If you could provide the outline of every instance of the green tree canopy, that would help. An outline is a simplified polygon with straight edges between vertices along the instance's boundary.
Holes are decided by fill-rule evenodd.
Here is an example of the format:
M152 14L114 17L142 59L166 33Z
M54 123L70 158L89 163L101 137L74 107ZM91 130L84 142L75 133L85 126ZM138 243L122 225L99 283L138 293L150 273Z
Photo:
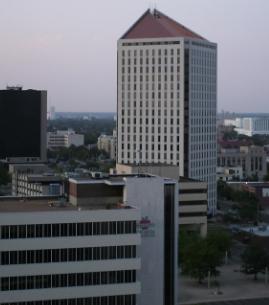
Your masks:
M0 185L7 185L11 180L11 178L8 172L8 170L1 166L0 167Z
M207 276L210 271L211 276L218 276L220 271L216 269L223 264L223 259L227 251L229 251L231 246L231 241L230 237L225 231L220 230L215 232L209 233L207 237L203 238L197 234L190 234L184 231L180 232L179 237L179 262L183 273L189 275L193 278L197 279L200 284Z
M266 271L265 270L265 268L269 266L269 257L266 251L259 244L255 243L251 243L245 250L241 256L242 262L241 269L243 273L248 274L252 274L254 275L254 279L257 280L257 277L258 273Z
M183 260L182 265L182 269L183 273L189 275L193 278L197 279L200 284L207 277L209 272L213 276L219 275L219 270L218 272L217 267L221 265L223 256L221 252L217 248L211 244L205 239L200 239L191 243L184 252L182 259Z
M231 237L228 233L223 230L216 230L218 231L209 232L207 237L207 241L209 245L213 246L222 253L225 253L230 251L232 245L232 241Z

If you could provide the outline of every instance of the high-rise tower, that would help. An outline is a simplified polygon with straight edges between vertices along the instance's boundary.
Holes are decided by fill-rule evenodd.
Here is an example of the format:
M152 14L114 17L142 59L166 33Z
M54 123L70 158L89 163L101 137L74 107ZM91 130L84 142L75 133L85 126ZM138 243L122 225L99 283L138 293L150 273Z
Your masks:
M45 162L47 158L46 134L47 118L46 120L47 106L47 91L41 90L35 90L31 89L27 90L23 90L22 87L7 87L7 90L0 90L0 158L11 163L32 163Z
M118 140L117 163L163 163L179 165L180 170L179 174L208 182L208 199L209 211L214 213L216 208L216 115L217 93L217 46L204 38L156 10L147 10L135 24L118 40L118 81L117 130Z

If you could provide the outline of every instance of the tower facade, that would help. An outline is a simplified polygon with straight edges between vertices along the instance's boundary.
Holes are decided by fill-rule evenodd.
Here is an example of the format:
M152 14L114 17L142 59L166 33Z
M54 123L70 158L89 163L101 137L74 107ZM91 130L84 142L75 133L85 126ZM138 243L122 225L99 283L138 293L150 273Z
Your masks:
M163 14L156 10L152 11L148 10L118 41L118 67L117 142L117 163L163 163L179 165L179 175L206 181L208 185L208 211L214 213L216 208L216 115L217 93L217 46Z
M0 158L12 163L32 163L45 162L47 158L46 131L47 121L46 117L47 109L47 91L41 90L35 90L31 89L27 90L23 90L22 87L7 87L7 90L0 90Z

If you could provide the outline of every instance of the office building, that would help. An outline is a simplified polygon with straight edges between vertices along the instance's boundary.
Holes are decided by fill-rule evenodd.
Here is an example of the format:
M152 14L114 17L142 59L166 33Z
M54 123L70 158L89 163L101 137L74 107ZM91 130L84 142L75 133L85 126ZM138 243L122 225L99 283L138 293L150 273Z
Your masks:
M143 164L160 163L173 164L179 166L178 176L183 176L204 181L208 183L208 205L210 213L216 213L216 107L217 53L217 46L158 11L147 10L140 18L118 41L118 85L117 124L117 163L124 164L132 163Z
M50 109L49 113L48 114L48 119L51 120L55 120L56 116L55 110L55 106L51 106Z
M0 199L0 257L1 261L0 270L0 305L57 305L84 304L113 305L117 304L128 305L138 305L136 299L141 290L140 280L138 279L137 272L140 268L141 262L137 247L142 241L136 225L140 218L140 210L128 205L111 204L109 209L101 202L96 206L84 203L83 206L74 206L61 200L43 199L30 199L24 200L20 198Z
M269 135L269 117L267 116L263 116L259 117L245 117L233 119L228 119L224 120L224 125L229 126L233 126L235 127L235 131L239 133L239 134L243 134L251 137L254 135Z
M17 177L16 183L12 189L13 191L12 196L24 196L26 197L30 196L60 196L64 195L64 179L59 175L51 173L33 174L26 174L20 173L22 174L17 174L16 179ZM15 187L16 184L16 189Z
M159 305L173 305L177 304L177 262L178 226L177 222L178 214L178 185L175 180L161 177L143 174L136 174L134 175L117 175L106 178L95 179L69 179L69 201L74 204L82 207L86 204L98 205L101 201L108 209L114 204L132 205L141 211L141 217L137 224L138 231L141 235L141 244L137 248L137 254L141 261L141 268L137 272L137 279L141 284L141 293L137 296L136 305L146 305L150 304Z
M50 172L46 164L30 163L23 164L9 164L9 174L11 175L12 185L12 196L37 196L58 195L58 196L63 194L63 179L59 175L55 175Z
M241 145L240 142L234 141L233 146L230 141L219 143L217 163L217 166L226 169L233 168L242 167L242 174L239 173L240 178L245 179L250 179L263 180L263 179L267 172L266 155L264 148L260 146L250 145Z
M69 130L58 130L54 132L48 132L47 135L47 143L48 149L68 148L72 145L76 146L80 146L84 145L84 135L75 133L75 131L71 129L67 129Z
M12 163L21 162L42 162L46 160L46 124L47 102L47 92L38 90L23 90L22 87L7 87L7 90L0 90L0 158Z

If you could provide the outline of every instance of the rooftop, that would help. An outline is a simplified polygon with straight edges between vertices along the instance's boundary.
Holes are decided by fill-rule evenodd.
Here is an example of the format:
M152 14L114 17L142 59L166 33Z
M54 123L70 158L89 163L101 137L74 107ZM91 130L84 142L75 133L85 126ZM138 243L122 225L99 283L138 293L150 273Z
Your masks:
M126 183L125 182L124 178L152 178L156 177L156 176L148 174L124 174L120 175L116 174L118 175L111 175L104 177L97 178L99 179L89 177L85 178L70 178L69 181L76 184L99 184L116 185L122 186Z
M206 39L197 34L159 11L155 9L153 11L147 10L131 27L120 39L131 39L154 38L182 37L191 38L204 40Z
M28 175L26 174L28 183L29 182L60 182L64 180L61 176L57 175L39 174L32 174Z
M119 202L118 204L112 203L101 204L95 205L91 204L80 206L75 206L68 202L66 202L60 198L39 198L31 197L27 198L17 197L10 197L6 198L4 197L0 197L0 213L21 212L49 212L56 211L60 212L67 211L95 210L118 209L129 209L133 207Z
M172 164L160 163L139 163L141 164L135 163L119 163L119 165L123 165L124 166L137 168L148 167L162 167L166 168L164 167L178 168L178 166Z

